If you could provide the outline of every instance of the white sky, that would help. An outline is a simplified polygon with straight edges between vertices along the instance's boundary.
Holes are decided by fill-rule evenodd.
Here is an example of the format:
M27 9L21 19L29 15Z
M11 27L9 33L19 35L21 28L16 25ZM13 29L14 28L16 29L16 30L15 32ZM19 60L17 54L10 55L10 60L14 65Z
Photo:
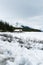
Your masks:
M6 21L13 25L15 25L16 22L18 22L22 24L28 25L28 26L36 28L43 29L43 0L0 0L0 20Z

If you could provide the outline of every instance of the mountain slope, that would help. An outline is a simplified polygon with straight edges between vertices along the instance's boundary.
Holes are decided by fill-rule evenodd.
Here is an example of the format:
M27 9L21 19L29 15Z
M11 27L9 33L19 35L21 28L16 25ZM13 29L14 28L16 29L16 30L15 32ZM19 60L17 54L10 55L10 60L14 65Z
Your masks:
M32 32L30 31L37 32L41 32L41 30L32 28L27 26L22 26L22 30L25 31L29 31Z

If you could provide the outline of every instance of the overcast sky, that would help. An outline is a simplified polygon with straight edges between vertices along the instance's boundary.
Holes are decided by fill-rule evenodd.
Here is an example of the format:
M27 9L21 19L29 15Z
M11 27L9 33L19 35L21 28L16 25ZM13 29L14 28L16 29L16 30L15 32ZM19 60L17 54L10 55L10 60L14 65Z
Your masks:
M0 20L6 21L13 25L15 25L16 22L18 22L22 24L28 25L28 26L36 28L43 29L42 26L43 28L43 0L0 0Z

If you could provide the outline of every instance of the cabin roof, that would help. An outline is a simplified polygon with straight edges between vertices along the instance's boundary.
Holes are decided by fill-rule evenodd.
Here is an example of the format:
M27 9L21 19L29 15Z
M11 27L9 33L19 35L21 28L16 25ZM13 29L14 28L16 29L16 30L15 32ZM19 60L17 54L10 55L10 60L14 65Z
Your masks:
M15 29L23 29L20 27L15 27Z

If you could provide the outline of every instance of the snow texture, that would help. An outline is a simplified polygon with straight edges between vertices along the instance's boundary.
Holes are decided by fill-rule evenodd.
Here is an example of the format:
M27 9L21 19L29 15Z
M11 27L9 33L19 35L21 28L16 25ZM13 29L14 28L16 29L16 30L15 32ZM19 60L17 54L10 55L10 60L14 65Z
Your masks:
M0 32L0 65L43 65L43 33L41 32L21 32L15 33L17 32L12 33L8 32Z

